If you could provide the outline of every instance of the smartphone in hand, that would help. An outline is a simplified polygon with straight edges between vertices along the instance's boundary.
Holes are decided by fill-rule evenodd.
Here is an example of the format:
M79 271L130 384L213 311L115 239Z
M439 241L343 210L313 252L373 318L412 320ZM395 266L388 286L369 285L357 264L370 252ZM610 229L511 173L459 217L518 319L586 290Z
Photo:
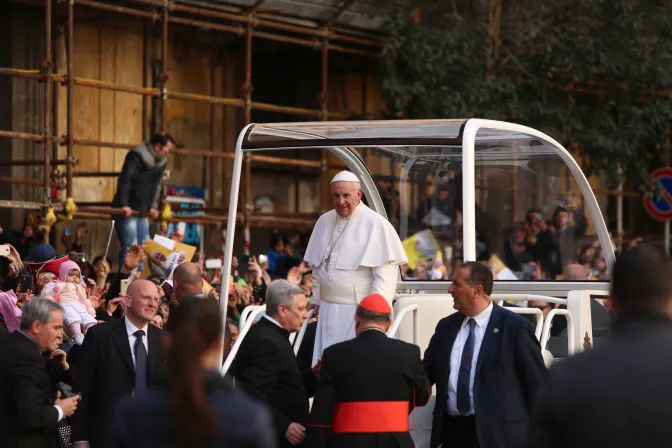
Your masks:
M126 295L130 282L130 280L128 279L123 279L121 280L120 289L120 295Z
M0 245L0 256L4 257L8 257L10 254L10 248L8 244L4 244Z
M245 273L249 271L249 265L250 261L254 261L250 255L243 255L238 258L239 262L238 267L238 272L241 276Z

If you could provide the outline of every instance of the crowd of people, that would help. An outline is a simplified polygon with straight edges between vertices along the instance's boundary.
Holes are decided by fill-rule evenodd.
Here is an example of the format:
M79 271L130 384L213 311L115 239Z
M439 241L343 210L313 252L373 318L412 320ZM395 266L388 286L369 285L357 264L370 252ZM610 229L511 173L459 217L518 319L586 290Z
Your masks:
M26 414L12 412L16 425L6 426L17 439L9 438L10 446L21 439L23 419L40 418L27 446L52 446L47 442L56 437L66 447L72 442L80 446L103 446L116 403L125 394L156 385L159 378L166 378L161 360L163 349L157 335L161 329L181 331L179 323L171 327L180 303L191 297L204 299L213 304L209 311L218 318L222 279L221 270L205 270L203 257L197 253L192 261L177 266L170 280L156 275L138 279L147 257L143 248L135 243L126 249L119 268L112 271L113 261L103 256L90 259L80 253L88 235L86 225L82 222L73 234L65 233L62 238L66 253L58 254L52 245L40 243L31 225L3 241L10 249L0 281L0 334L4 336L1 345L9 359L33 351L42 355L47 364L45 385L38 392L32 387L20 388L28 393L42 393L40 397L22 395L21 400L28 400ZM233 257L229 291L227 295L227 324L220 332L226 336L222 352L225 358L237 340L241 312L248 306L265 304L268 287L277 279L284 279L309 296L312 288L311 272L285 235L273 234L270 252L258 257L246 257L245 269L240 268L238 257ZM137 346L133 334L141 329L144 333L147 381L142 385L137 384ZM5 371L2 380L36 374L17 365ZM43 414L36 403L31 402L38 397L41 405L52 402L53 415ZM77 398L56 398L65 393L65 388L88 398L80 403ZM186 362L190 347L183 347L187 351L178 358ZM209 294L205 295L204 282L214 287ZM129 350L118 346L120 334ZM122 294L123 284L128 281L127 291ZM29 344L32 338L39 351ZM60 316L54 322L54 312ZM274 271L269 270L272 259ZM184 316L188 320L196 317Z
M566 280L566 266L582 265L582 275L572 280L592 280L609 281L609 274L606 262L598 239L586 237L587 221L574 199L562 206L558 206L547 220L538 209L528 210L524 222L519 222L502 236L498 230L477 232L478 261L488 262L497 280L543 280L547 281ZM461 241L440 241L442 256L421 259L413 270L407 266L402 269L403 278L410 280L449 280L461 262ZM501 239L501 244L492 244L491 239ZM501 272L504 267L507 275Z
M125 245L118 269L103 255L90 262L75 251L86 239L85 225L62 237L68 253L60 255L47 243L32 244L28 226L18 234L21 246L10 245L0 296L0 434L6 447L255 447L412 448L409 413L428 402L436 385L430 447L482 448L595 446L608 436L609 446L649 446L648 440L664 445L672 439L659 412L667 397L667 363L657 360L672 332L672 262L657 249L644 243L619 256L613 269L611 295L605 307L616 315L615 341L547 370L530 321L491 300L495 275L486 261L463 262L452 267L449 290L455 312L440 320L424 354L414 345L388 338L398 277L408 258L393 226L362 203L362 188L353 172L340 172L331 182L334 209L320 217L308 242L275 234L266 255L234 257L227 282L219 269L209 273L200 254L181 263L166 278L155 274L139 278L147 257L141 244ZM556 209L555 230L544 228L532 212L533 242L527 230L511 240L524 253L537 253L544 271L572 279L587 276L586 266L577 262L579 227ZM238 337L241 313L249 305L265 305L265 312L242 340L226 377L220 375L221 359L229 357ZM303 329L311 309L315 312L300 346L295 347L289 335ZM654 373L649 384L631 388L631 379ZM219 313L221 299L226 301L228 319L223 323ZM647 412L631 412L644 402ZM548 304L530 303L544 311ZM608 421L623 423L613 428Z

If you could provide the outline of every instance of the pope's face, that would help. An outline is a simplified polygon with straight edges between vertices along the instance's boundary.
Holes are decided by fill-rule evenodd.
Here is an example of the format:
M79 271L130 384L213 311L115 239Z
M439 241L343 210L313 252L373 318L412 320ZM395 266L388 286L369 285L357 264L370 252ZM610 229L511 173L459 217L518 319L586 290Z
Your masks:
M362 190L356 188L354 182L340 181L331 184L332 199L334 208L340 217L348 217L353 213L361 199L362 195Z

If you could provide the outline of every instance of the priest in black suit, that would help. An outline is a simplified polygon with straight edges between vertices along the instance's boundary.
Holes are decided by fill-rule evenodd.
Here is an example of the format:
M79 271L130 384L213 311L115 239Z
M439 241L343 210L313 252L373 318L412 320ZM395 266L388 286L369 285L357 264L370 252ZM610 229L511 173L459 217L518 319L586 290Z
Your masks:
M378 294L370 294L358 304L355 319L355 339L336 344L326 349L323 356L319 382L310 417L306 445L311 448L329 447L334 448L413 448L414 444L409 431L409 413L417 406L425 406L431 395L431 387L424 371L419 347L387 336L391 322L392 310L386 299Z
M48 299L33 298L24 306L19 330L9 334L0 333L0 445L4 448L41 448L54 446L58 422L74 413L77 408L79 396L68 398L57 398L57 391L52 384L54 380L67 380L69 366L65 359L65 353L57 350L62 338L63 320L63 308L58 304ZM58 357L54 361L62 367L52 371L58 375L51 377L42 353L48 353Z
M104 437L108 430L107 426L112 419L115 407L120 398L128 394L142 395L151 387L158 385L165 376L165 361L160 339L161 330L149 323L155 315L161 300L156 284L145 280L136 280L129 285L125 317L96 325L88 331L82 346L81 361L74 389L84 397L73 419L72 439L76 448L96 448L105 446Z
M299 368L289 338L290 332L299 332L307 316L307 299L302 289L284 280L276 280L269 286L266 301L266 313L249 331L242 343L236 357L236 386L241 388L251 396L268 404L271 411L279 447L289 447L303 443L305 435L305 424L308 416L309 408L308 399L304 385L304 377L313 375L310 370L303 375Z

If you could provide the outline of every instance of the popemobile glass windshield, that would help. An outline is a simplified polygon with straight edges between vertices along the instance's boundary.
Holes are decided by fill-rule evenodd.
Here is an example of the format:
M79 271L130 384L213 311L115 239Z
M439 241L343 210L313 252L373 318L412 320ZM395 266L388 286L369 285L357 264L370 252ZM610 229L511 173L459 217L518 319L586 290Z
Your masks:
M464 129L468 120L295 123L251 126L242 143L242 151L253 151L255 155L283 156L319 162L322 148L330 151L328 177L343 169L350 169L362 179L366 203L388 218L396 229L404 245L409 261L400 271L403 282L448 281L464 259L465 223L465 201L472 201L475 238L475 259L489 265L499 282L583 282L608 280L608 263L614 258L611 241L600 241L596 233L607 233L593 194L584 198L587 180L570 169L571 156L556 143L540 134L483 127L476 131L473 147L473 160L464 161ZM301 204L300 212L319 212L321 186L318 177L304 177L297 192L291 180L296 173L278 174L273 181L252 185L252 192L259 208L265 203L258 200L271 192L275 198L286 196L290 200L274 202L274 213L291 213L296 211L295 200ZM472 169L473 187L465 184L466 164Z

